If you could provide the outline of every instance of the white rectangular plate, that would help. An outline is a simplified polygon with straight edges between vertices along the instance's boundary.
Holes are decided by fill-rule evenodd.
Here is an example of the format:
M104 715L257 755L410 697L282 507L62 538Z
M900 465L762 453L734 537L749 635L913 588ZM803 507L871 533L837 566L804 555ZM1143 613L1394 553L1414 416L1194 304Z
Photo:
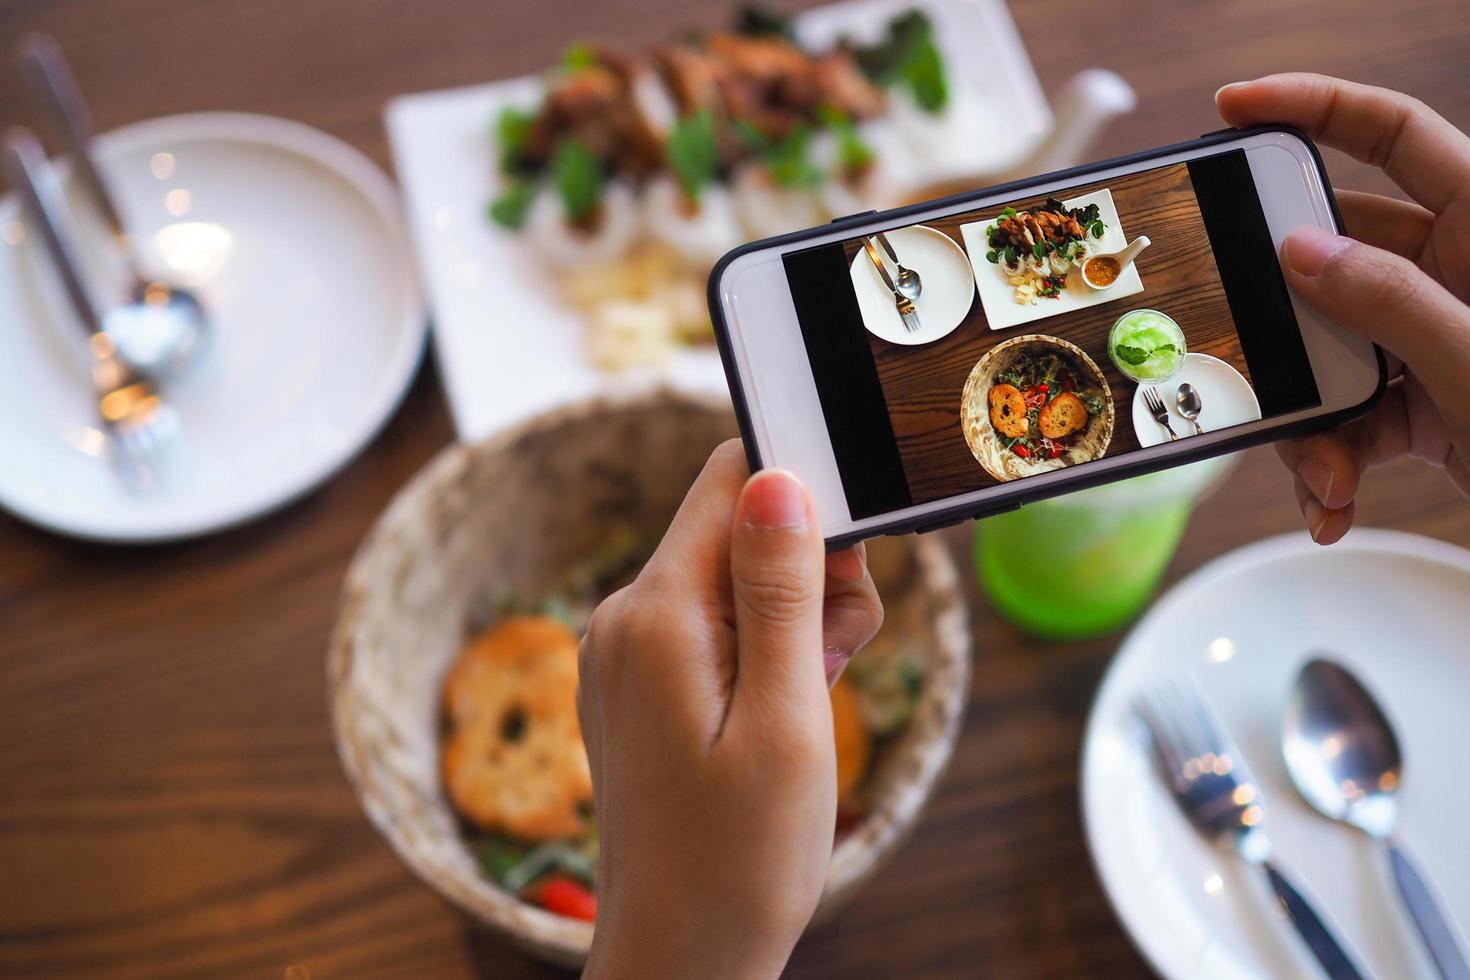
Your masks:
M993 330L1006 329L1058 314L1085 308L1141 292L1144 288L1135 263L1130 265L1108 290L1094 290L1082 282L1079 270L1075 267L1068 273L1067 286L1056 299L1039 298L1035 305L1015 303L1014 290L1000 266L989 262L985 257L989 247L984 229L995 221L995 214L986 219L962 225L961 232L976 278L978 291L989 328ZM1101 220L1107 225L1102 239L1090 239L1094 251L1100 253L1114 252L1126 247L1127 240L1109 190L1103 189L1062 201L1068 208L1080 208L1097 202Z
M402 96L388 104L385 122L432 311L436 355L458 435L465 441L478 440L534 414L582 397L663 383L681 390L725 393L725 379L714 344L679 352L665 369L615 375L598 370L586 356L584 316L565 301L549 270L517 237L490 224L485 209L497 192L493 123L504 106L535 106L543 89L540 78L525 77L464 88ZM809 10L797 18L797 31L807 43L826 45L844 34L871 40L895 13L918 6L930 14L954 84L953 108L973 116L978 132L1014 125L1033 142L1049 129L1052 118L1003 0L858 0ZM961 165L973 173L1002 169L1012 161L999 159L990 148L1006 141L977 139L974 145L952 145L948 158L936 158L926 181L946 180ZM983 62L972 55L980 47L992 52Z

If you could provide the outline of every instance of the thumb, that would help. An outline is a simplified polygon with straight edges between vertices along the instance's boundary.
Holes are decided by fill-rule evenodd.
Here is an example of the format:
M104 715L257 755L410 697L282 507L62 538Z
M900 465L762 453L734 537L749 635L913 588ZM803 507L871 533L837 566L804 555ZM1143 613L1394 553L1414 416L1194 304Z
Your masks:
M737 504L731 542L731 568L737 639L736 701L748 693L773 697L783 702L811 695L826 700L826 686L822 652L822 619L825 578L825 559L822 538L808 494L798 480L786 471L769 469L758 472L747 481Z
M1450 422L1463 428L1470 423L1470 404L1465 379L1470 377L1470 309L1406 258L1310 225L1291 232L1283 246L1283 265L1289 284L1306 302L1333 323L1368 338L1401 358Z

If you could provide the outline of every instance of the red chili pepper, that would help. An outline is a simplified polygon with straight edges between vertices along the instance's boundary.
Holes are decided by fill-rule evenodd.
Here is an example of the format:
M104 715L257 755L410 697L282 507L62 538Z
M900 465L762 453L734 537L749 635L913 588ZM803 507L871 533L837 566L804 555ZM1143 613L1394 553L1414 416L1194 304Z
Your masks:
M1062 453L1064 449L1060 446L1054 446L1047 452L1047 459L1053 459L1058 458Z
M580 882L570 876L558 874L546 878L533 892L533 901L548 911L562 916L589 921L595 921L597 906L597 897Z
M1030 452L1026 445L1018 444L1013 447L1013 452L1021 458L1029 458Z
M1036 390L1040 393L1046 393L1050 390L1048 384L1043 383L1036 386Z

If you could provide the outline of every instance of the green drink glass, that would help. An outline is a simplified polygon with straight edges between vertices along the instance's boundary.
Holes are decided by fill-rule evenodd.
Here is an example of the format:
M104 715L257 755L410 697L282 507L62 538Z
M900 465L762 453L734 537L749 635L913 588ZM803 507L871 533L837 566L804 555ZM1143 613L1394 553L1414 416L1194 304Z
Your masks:
M1123 375L1140 384L1157 384L1171 379L1182 368L1187 350L1184 335L1177 322L1167 315L1156 310L1142 309L1127 312L1117 320L1111 329L1107 345L1109 355L1114 365Z
M1049 640L1077 640L1109 633L1127 623L1150 601L1173 555L1197 500L1232 466L1228 459L1215 459L1030 504L978 522L974 532L974 562L980 583L997 612L1024 631Z

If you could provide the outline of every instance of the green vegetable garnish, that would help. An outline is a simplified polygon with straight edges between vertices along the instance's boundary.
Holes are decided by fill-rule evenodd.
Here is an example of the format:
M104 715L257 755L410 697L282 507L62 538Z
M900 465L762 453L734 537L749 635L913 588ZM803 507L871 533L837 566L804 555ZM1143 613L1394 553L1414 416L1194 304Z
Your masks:
M1139 365L1144 363L1150 356L1149 352L1137 347L1126 345L1119 345L1114 350L1119 359L1131 365Z
M666 145L667 160L684 192L691 200L698 201L703 189L715 179L719 164L718 144L714 118L710 110L703 109L678 121L671 130Z
M492 201L488 208L489 217L498 225L511 230L519 230L524 224L526 215L537 192L537 186L533 182L525 180L516 180L508 185L504 191Z
M1018 254L1012 245L1006 245L1002 250L1002 255L1008 265L1013 265L1017 262Z
M1090 232L1094 238L1100 238L1103 236L1105 229L1105 225L1102 221L1098 220L1092 223L1089 227Z
M575 223L585 222L601 203L605 190L605 180L600 160L574 138L566 138L558 145L549 164L552 183L562 201L568 216Z
M773 180L780 186L794 188L810 187L821 183L825 175L808 158L811 130L804 125L797 125L780 141L773 141L754 125L744 119L736 122L736 131L755 156L761 160Z
M598 58L593 47L585 42L575 42L567 48L563 58L562 66L564 70L571 72L581 70L595 66L598 62Z
M939 112L948 103L948 90L942 57L934 41L932 24L922 11L911 10L889 21L887 38L866 48L858 48L855 52L859 66L875 83L885 86L903 85L908 88L918 104L930 113Z
M1049 243L1044 240L1034 243L1031 251L1034 257L1039 260L1045 257L1047 249Z
M1153 348L1152 354L1165 353L1178 354L1178 349L1174 344L1170 343L1166 343Z
M502 173L513 173L521 168L520 158L534 124L535 114L531 111L515 107L505 107L501 112L496 123L496 137L499 150L499 167Z
M999 262L1000 258L1000 252L994 248L986 252L986 258L988 262L995 264Z
M860 175L870 167L875 158L875 153L863 140L852 120L840 110L830 106L823 106L818 111L820 118L837 135L839 166L846 175Z

